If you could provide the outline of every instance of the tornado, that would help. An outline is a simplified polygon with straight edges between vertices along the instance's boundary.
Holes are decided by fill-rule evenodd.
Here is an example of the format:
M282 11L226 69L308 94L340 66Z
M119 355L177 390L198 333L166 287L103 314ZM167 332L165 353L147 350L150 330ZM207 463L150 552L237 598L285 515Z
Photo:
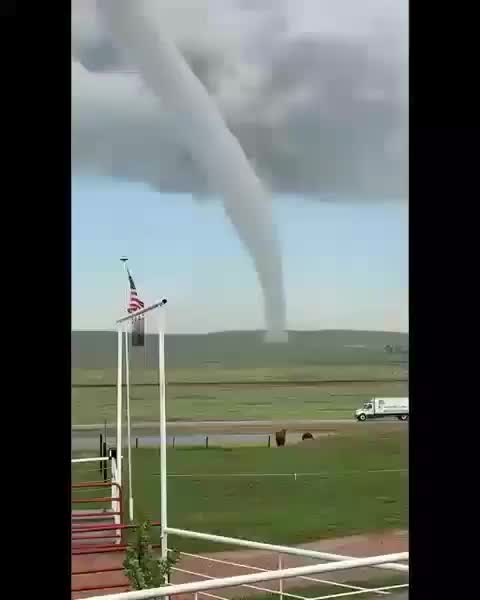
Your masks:
M137 69L145 84L159 100L174 120L173 124L181 141L191 154L192 158L203 171L210 190L221 197L226 214L237 232L253 261L263 293L267 334L266 341L277 342L287 341L285 296L280 243L272 217L271 200L247 159L238 141L227 127L217 106L200 81L192 71L175 44L163 31L161 17L157 0L98 0L98 10L116 45L127 53L131 65Z

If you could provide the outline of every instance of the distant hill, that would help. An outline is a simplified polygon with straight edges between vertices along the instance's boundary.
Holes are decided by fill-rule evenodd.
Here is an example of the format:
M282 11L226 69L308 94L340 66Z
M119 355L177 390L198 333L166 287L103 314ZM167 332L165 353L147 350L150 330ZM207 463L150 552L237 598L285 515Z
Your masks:
M290 331L287 344L265 344L263 331L222 332L206 334L167 335L165 342L168 368L196 368L204 366L215 366L219 368L240 368L298 366L334 364L407 364L409 337L406 333L338 330L320 331ZM116 367L117 353L117 333L112 331L72 331L71 342L72 368L81 369L110 369ZM156 339L147 335L146 349L133 349L131 356L132 365L144 364L149 368L155 368L158 358ZM401 355L385 351L387 346L406 349Z

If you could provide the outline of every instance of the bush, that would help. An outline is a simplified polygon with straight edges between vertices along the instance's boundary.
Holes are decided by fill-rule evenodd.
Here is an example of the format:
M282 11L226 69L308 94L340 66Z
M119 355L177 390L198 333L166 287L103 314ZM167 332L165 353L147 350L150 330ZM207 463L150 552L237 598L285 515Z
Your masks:
M313 435L309 432L307 432L302 435L302 441L309 439L314 439Z
M127 548L126 557L123 563L124 573L128 578L133 589L138 590L160 587L166 584L171 573L171 569L178 560L178 552L175 551L169 552L166 559L159 559L155 557L150 539L151 525L149 521L145 521L138 526L136 533L136 539L134 543Z

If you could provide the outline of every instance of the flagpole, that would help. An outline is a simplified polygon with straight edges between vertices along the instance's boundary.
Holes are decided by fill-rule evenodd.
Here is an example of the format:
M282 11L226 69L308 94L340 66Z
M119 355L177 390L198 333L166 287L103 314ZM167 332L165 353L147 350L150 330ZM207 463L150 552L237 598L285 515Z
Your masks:
M133 522L134 514L133 486L132 483L132 462L131 439L130 397L130 376L129 352L128 325L125 329L125 363L126 385L126 397L127 419L127 442L128 464L128 480L129 502L129 520ZM129 274L127 263L128 259L126 256L119 259L123 262L127 278ZM130 296L130 290L128 285L127 287L126 300L126 309L128 309Z

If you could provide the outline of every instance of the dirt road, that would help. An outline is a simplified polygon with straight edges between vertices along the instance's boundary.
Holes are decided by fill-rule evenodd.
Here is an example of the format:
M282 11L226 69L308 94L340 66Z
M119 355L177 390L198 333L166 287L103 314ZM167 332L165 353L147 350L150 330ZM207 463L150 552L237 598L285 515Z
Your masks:
M227 577L252 573L259 569L272 570L278 568L278 555L268 552L252 550L235 551L205 554L204 556L212 561L184 555L176 566L191 573L175 572L171 583L183 583L207 579L192 573L199 573L213 577ZM325 540L299 545L302 548L327 552L348 556L363 557L408 551L408 531L393 531L383 533L353 536L329 540ZM335 582L341 584L345 582L365 582L365 587L374 587L376 581L382 581L399 574L396 572L373 568L364 568L316 576L312 576L310 580L297 578L286 580L282 583L285 591L321 585L311 579ZM287 568L315 564L316 560L300 557L283 555L282 560L282 568ZM223 589L218 595L229 598L258 595L259 591L251 588L243 587L240 594L238 588ZM279 582L273 581L257 585L269 591L279 589ZM256 568L246 568L237 565L249 565ZM221 564L219 560L234 564ZM343 587L337 591L349 591ZM408 576L401 578L407 583Z

